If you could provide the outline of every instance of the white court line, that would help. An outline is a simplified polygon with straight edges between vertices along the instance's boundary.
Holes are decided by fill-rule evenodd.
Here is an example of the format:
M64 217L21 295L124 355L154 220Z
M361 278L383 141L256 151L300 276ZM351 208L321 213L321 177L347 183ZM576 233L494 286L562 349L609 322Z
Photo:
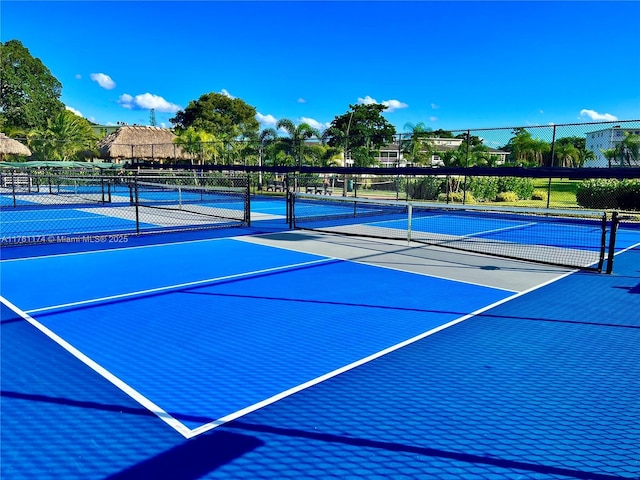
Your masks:
M29 314L45 312L65 308L88 305L101 302L124 299L132 297L154 293L165 292L200 285L218 282L230 279L248 277L265 273L281 271L311 265L330 262L335 260L330 258L322 258L322 259L281 266L229 275L188 282L172 285L142 290L120 294L73 302L28 310L24 311Z
M191 438L216 428L226 423L241 417L289 396L323 382L343 373L374 360L462 322L493 308L559 280L574 272L568 272L544 283L513 295L477 310L471 313L434 328L404 341L368 356L294 387L254 404L191 430L188 437Z
M461 239L468 238L472 238L481 235L506 231L517 229L523 229L527 227L539 224L535 222L530 222L528 223L524 223L519 225L515 225L507 227L498 228L484 231L476 232L469 234L458 237Z
M0 302L40 331L79 360L118 388L144 407L156 415L163 421L181 434L186 438L192 436L190 429L161 408L114 375L99 364L81 352L69 343L26 313L0 295Z

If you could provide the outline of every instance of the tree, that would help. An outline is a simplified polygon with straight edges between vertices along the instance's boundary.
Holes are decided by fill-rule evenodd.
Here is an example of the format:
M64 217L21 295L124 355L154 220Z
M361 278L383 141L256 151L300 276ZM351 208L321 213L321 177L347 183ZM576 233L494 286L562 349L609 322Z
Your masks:
M404 128L410 131L409 137L407 140L401 141L401 147L410 162L419 165L429 165L431 162L433 152L432 151L432 145L426 138L430 137L433 133L431 128L426 127L424 123L421 122L415 125L410 123L405 124Z
M395 127L383 117L382 113L387 107L380 104L358 104L348 106L351 110L340 116L336 116L323 136L329 146L343 148L346 153L353 153L359 146L358 156L362 157L362 147L369 151L378 149L384 145L391 143L396 132Z
M272 128L266 128L260 132L259 137L259 147L258 156L259 166L262 167L264 163L265 145L270 143L274 141L277 137L277 131ZM263 182L263 173L261 168L259 172L259 182L258 180L259 189L262 190Z
M618 151L614 148L610 149L601 149L601 152L605 158L606 158L608 163L608 167L611 168L613 163L615 163L617 160Z
M45 128L35 128L29 134L29 144L32 149L34 157L46 160L69 160L80 159L84 152L95 150L97 138L93 132L91 125L87 120L67 110L62 110L52 117L47 119Z
M338 161L342 152L342 149L335 147L331 147L325 144L318 144L310 145L307 149L308 155L311 160L313 166L326 167L333 167L339 165Z
M515 135L509 142L510 150L514 154L517 161L522 164L540 166L544 164L544 154L550 151L550 145L545 141L532 138L531 133L523 128L518 128L513 131Z
M580 165L580 152L572 143L568 142L558 143L554 146L554 153L558 160L558 166L563 167L574 167Z
M313 137L320 138L320 132L306 123L301 123L296 126L293 121L285 118L278 121L276 125L277 129L282 129L286 131L289 137L282 138L281 141L289 146L289 153L294 159L298 166L302 166L304 155L304 141Z
M199 159L203 164L206 158L212 158L216 164L220 154L220 142L211 134L204 131L198 130L192 127L178 131L174 142L182 148L186 152Z
M615 148L618 157L620 161L620 166L630 166L637 165L640 160L640 136L628 132L624 132L624 138Z
M32 57L28 49L18 40L10 40L4 44L0 43L0 124L3 129L19 128L25 131L36 128L44 129L47 125L47 120L64 110L64 105L59 99L61 94L62 86L40 59Z
M440 129L434 130L436 131L431 132L430 136L434 138L455 138L455 137L452 132L446 130Z
M175 117L171 118L170 121L178 131L192 127L197 130L201 130L211 134L223 141L234 141L257 137L259 130L259 123L256 119L256 108L249 105L242 100L218 93L212 92L201 96L198 100L190 101L186 108L177 112Z

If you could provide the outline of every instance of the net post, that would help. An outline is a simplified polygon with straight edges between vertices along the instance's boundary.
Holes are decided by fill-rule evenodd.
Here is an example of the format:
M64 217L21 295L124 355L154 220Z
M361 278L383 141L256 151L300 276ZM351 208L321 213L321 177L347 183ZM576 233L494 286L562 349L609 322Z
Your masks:
M294 220L295 196L288 191L287 190L286 197L286 213L287 217L286 220L290 230L294 228Z
M245 221L248 227L252 226L251 225L251 205L250 174L247 174L246 184L245 197Z
M138 183L138 176L137 171L134 175L133 184L133 191L132 189L133 200L135 207L135 214L136 234L140 233L139 209Z
M413 205L410 203L408 203L408 207L407 232L407 243L411 242L412 222L412 217Z
M13 168L11 171L11 178L12 192L13 202L13 206L16 207L16 201L15 182L15 176Z
M611 229L609 237L609 244L608 251L607 266L606 273L611 274L613 270L614 257L615 251L615 246L617 231L619 224L619 216L617 210L612 213Z

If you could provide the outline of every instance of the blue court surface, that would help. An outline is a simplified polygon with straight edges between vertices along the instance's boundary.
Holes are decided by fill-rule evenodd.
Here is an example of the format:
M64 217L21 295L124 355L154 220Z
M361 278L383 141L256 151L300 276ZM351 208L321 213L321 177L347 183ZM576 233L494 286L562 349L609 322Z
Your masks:
M640 239L638 229L622 228L613 275L571 271L461 255L455 265L437 249L422 258L411 252L428 248L380 243L380 251L308 234L291 236L282 217L282 205L267 200L251 204L258 214L251 228L136 238L124 244L45 245L4 249L0 263L1 317L0 473L3 479L45 479L348 478L632 479L640 477ZM548 278L524 288L494 282L505 275ZM467 270L466 280L452 273Z

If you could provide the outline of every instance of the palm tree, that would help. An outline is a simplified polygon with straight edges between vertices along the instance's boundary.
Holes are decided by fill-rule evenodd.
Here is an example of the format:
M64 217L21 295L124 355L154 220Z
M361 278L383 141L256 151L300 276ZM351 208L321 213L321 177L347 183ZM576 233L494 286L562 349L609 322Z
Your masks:
M640 136L626 132L624 134L624 139L614 148L617 152L617 156L620 160L620 166L632 166L632 164L637 164L640 160Z
M527 164L540 166L544 164L544 154L550 151L550 145L545 141L532 138L531 133L522 128L515 129L515 136L509 141L517 161L523 164L527 165Z
M425 126L426 125L422 122L415 125L411 123L405 124L404 128L410 131L410 135L408 140L404 141L401 140L401 145L404 152L413 164L422 165L426 165L431 163L432 155L432 145L426 138L432 133L432 129Z
M534 163L538 166L543 166L544 162L544 154L549 152L551 148L549 143L543 140L537 139L533 139L531 145Z
M220 145L213 134L200 130L195 129L191 126L186 129L178 131L177 135L173 142L180 146L183 150L199 159L202 164L206 158L213 158L215 163L220 153Z
M585 148L579 150L579 162L578 166L583 167L587 161L591 161L596 159L596 153L591 150Z
M616 162L618 154L618 153L617 149L613 148L611 149L601 149L601 152L608 162L608 167L610 168L612 167L612 163Z
M580 152L573 144L569 143L562 144L556 144L554 148L554 153L558 160L558 166L563 167L574 167L580 165Z
M263 182L263 176L262 167L264 164L264 153L265 145L277 139L277 131L272 128L265 128L259 135L259 164L260 168L259 173L259 178L258 182L259 190L262 190Z
M29 145L36 154L46 160L61 160L65 161L78 156L83 152L95 150L97 138L94 134L88 121L67 110L63 110L52 117L48 118L46 127L33 130L28 137Z
M298 166L302 166L303 161L304 145L304 141L313 137L320 138L320 132L306 123L301 123L296 126L293 121L285 118L278 121L276 125L277 129L283 129L287 132L288 137L283 139L290 147L290 154L292 155Z

